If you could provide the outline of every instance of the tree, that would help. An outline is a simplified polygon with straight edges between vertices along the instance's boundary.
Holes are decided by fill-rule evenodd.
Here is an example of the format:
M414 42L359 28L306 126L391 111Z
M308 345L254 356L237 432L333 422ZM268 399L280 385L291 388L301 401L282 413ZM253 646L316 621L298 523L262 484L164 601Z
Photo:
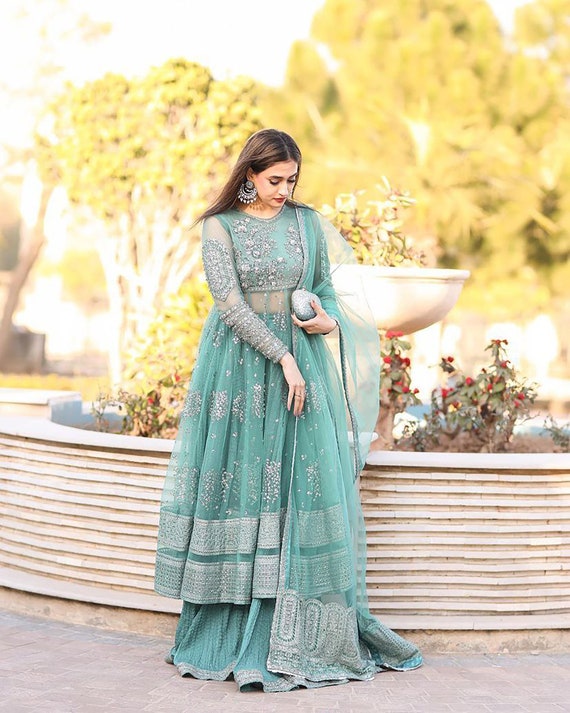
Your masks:
M52 126L38 139L38 153L46 181L64 185L71 202L81 209L90 220L98 219L101 230L98 247L106 279L111 312L114 318L114 348L110 358L112 381L117 384L121 380L125 355L138 334L144 334L153 317L160 311L165 295L175 292L199 267L199 241L192 223L220 187L237 150L259 125L255 106L255 88L249 80L215 81L206 67L181 59L171 59L142 77L128 79L114 73L80 87L70 86L52 107Z
M519 11L520 37L515 41L506 39L486 0L326 0L314 20L311 35L303 51L298 47L290 54L288 77L311 76L303 101L287 101L298 109L290 118L290 127L307 126L307 105L312 101L319 109L319 130L308 144L303 171L304 197L319 206L335 193L372 188L386 174L395 186L409 191L418 201L406 226L419 244L436 242L439 265L469 267L474 274L464 294L473 293L472 304L487 299L505 305L504 295L518 283L531 293L516 306L529 312L544 302L544 295L567 291L569 267L569 151L565 138L570 132L567 74L568 0L537 0ZM328 58L319 84L308 67L323 67L323 56ZM323 102L325 78L327 83L329 103ZM291 97L300 87L285 85Z
M24 190L34 194L32 205L15 227L18 232L16 264L12 268L6 297L0 316L0 369L4 363L9 350L13 315L17 308L20 296L45 243L43 220L50 196L49 189L37 184L36 168L33 153L33 132L35 123L44 106L62 87L64 71L62 56L71 43L94 43L109 30L107 25L95 22L85 13L74 8L70 0L15 0L0 9L0 23L5 31L12 31L21 37L20 45L12 48L13 55L6 72L0 74L0 100L7 111L8 120L3 123L0 138L0 173L4 186L11 184L11 193L17 194ZM17 70L25 66L25 72ZM7 126L14 127L11 133Z

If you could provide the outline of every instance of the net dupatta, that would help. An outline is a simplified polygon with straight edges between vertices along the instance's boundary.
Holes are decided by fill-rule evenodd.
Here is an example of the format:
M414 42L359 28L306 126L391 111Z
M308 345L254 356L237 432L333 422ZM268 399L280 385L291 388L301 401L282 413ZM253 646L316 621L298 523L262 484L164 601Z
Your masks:
M318 295L326 312L339 322L338 337L323 339L295 327L293 350L312 396L313 380L323 379L316 387L323 399L309 398L307 412L295 420L290 478L280 559L278 588L271 630L267 669L316 682L371 678L380 667L413 668L422 663L417 649L372 617L369 611L366 587L366 532L355 478L363 467L377 417L379 404L379 339L375 323L362 295L358 280L350 279L350 293L335 289L335 277L348 267L356 264L352 251L334 227L311 209L299 207L297 213L305 259L305 268L298 286ZM346 429L352 429L355 446L351 454ZM318 460L311 464L309 453L316 453ZM318 485L313 476L320 474ZM331 278L331 260L335 266Z
M338 321L339 327L325 340L327 348L334 360L343 386L346 413L350 430L349 437L354 446L356 478L364 466L371 442L377 436L374 432L379 410L380 347L378 332L373 314L366 297L363 282L353 250L337 229L316 211L297 207L297 212L306 258L307 268L299 285L318 295L326 312Z

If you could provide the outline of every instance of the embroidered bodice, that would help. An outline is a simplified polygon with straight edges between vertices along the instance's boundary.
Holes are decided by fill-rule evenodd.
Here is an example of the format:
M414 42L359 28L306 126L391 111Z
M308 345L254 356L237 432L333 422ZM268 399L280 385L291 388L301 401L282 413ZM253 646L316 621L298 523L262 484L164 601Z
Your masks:
M243 293L293 288L297 286L302 273L303 255L298 224L294 209L285 205L278 215L268 219L257 218L238 211L228 212L225 222L230 228L233 239L233 247L237 272Z
M202 249L204 267L209 286L221 319L232 328L239 338L249 343L272 361L278 362L288 350L287 346L272 332L260 315L290 315L290 294L298 285L302 277L304 268L304 251L297 217L294 207L285 205L277 215L268 219L258 218L234 209L206 219L203 226Z

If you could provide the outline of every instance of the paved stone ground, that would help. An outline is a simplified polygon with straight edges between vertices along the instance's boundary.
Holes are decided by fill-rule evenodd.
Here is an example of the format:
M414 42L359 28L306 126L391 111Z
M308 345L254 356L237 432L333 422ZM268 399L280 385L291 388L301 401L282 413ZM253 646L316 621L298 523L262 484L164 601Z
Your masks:
M162 662L170 643L166 639L113 632L0 611L0 713L104 713L115 711L122 713L301 713L456 713L553 713L570 712L570 654L506 655L429 655L423 668L407 673L383 672L370 682L356 682L339 686L277 694L238 693L233 682L207 682L180 677L173 667Z

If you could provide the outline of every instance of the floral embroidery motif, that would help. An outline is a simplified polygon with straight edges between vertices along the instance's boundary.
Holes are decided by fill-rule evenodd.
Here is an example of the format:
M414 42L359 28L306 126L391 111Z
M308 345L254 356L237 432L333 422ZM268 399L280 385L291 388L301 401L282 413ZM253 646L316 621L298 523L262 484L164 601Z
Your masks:
M286 238L285 248L288 254L293 257L302 260L302 250L299 230L292 224L290 224L287 230L287 240Z
M314 498L318 498L322 496L320 471L318 462L314 462L306 467L307 479L307 495L311 496Z
M186 417L195 417L200 413L202 404L202 394L198 391L190 390L187 395L186 399L185 404L182 411L182 415Z
M180 466L177 462L174 472L174 477L173 498L175 502L188 506L194 499L196 495L198 483L199 469L196 467Z
M211 395L209 409L209 413L212 419L219 420L223 418L228 413L228 396L227 391L213 391Z
M234 244L236 267L243 292L296 287L301 275L303 263L303 256L299 232L292 217L287 232L286 253L295 259L288 261L280 251L278 243L274 236L277 221L271 219L259 221L248 217L236 219L232 222L232 229L236 238Z
M243 423L245 419L245 392L239 391L235 397L232 404L232 413L240 423Z
M269 506L278 500L280 496L281 484L281 462L267 460L264 467L263 480L263 503L265 507Z
M257 383L259 384L254 384L253 391L252 406L252 410L254 414L257 418L263 418L265 409L265 389L263 384Z
M232 260L229 251L225 245L217 240L208 239L203 242L202 251L204 268L212 296L216 299L225 301L236 284L235 274L232 268Z

